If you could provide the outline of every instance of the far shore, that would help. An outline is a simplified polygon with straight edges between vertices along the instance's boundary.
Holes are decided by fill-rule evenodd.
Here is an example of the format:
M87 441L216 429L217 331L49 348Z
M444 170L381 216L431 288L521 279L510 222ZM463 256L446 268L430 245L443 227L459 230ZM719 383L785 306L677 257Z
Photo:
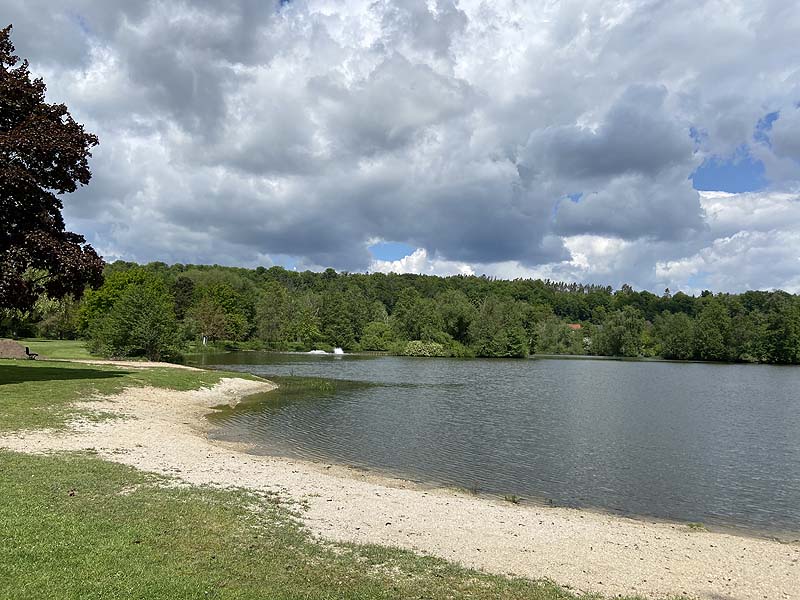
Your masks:
M578 360L628 362L640 362L678 364L729 365L744 366L742 365L791 366L795 365L785 365L757 362L709 361L686 359L673 359L656 356L639 356L635 357L582 354L566 354L532 353L524 359L514 358L470 357L404 357L406 358L449 358L453 360L487 360L491 361L502 360ZM189 357L201 355L205 353L214 354L221 354L238 352L249 353L255 353L259 352L270 354L307 356L312 353L305 351L286 351L267 349L254 349L250 348L238 349L231 349L209 348L210 349L186 353ZM338 356L379 357L403 357L386 351L354 351L341 354L335 354L331 352L318 355L331 357Z
M275 492L298 510L299 518L317 537L338 541L396 546L440 557L493 573L548 579L574 590L598 592L604 595L636 594L655 599L679 594L710 599L800 599L800 545L713 531L695 530L683 524L628 518L591 511L556 507L519 505L448 489L429 489L403 480L392 480L356 469L249 454L244 446L208 440L208 412L221 404L236 405L244 396L274 389L272 382L229 378L210 389L181 392L152 387L127 389L119 395L87 399L77 404L83 411L114 414L126 418L102 419L81 418L71 422L65 431L21 431L0 436L0 447L31 453L93 449L101 458L174 477L189 483Z

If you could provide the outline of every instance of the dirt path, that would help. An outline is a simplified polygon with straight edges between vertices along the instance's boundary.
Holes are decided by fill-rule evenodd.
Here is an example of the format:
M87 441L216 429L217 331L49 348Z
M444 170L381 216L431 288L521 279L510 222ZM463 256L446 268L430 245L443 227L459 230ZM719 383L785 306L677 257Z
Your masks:
M93 448L102 458L179 478L190 483L235 486L274 491L306 507L302 519L312 532L328 539L398 546L438 556L491 572L549 579L581 591L597 591L609 596L636 593L650 597L685 594L711 600L800 599L800 545L694 530L683 525L640 521L573 509L518 506L445 490L423 490L399 480L387 480L348 469L246 454L239 448L209 441L205 433L208 408L224 403L235 404L243 395L272 388L270 383L226 378L211 390L180 392L151 388L132 388L114 397L96 399L80 404L85 409L116 413L129 418L99 421L77 420L64 432L23 432L0 437L0 447L35 453Z

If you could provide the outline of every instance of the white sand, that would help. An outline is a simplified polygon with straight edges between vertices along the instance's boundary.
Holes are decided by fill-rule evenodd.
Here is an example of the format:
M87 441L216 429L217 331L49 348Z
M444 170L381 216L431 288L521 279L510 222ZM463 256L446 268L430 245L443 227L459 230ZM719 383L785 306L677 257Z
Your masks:
M392 545L438 556L490 572L548 579L580 591L597 591L609 596L635 593L654 598L684 594L712 600L800 599L800 545L712 532L689 530L685 525L649 522L570 509L513 505L444 490L423 490L407 482L383 479L349 469L246 454L233 445L210 442L204 432L209 407L225 403L235 404L245 394L272 389L269 383L226 378L211 390L180 392L151 388L132 388L116 396L91 400L80 405L84 409L111 412L130 418L98 421L77 420L64 432L22 432L0 437L0 446L19 451L38 453L62 450L94 449L105 459L180 478L188 483L243 487L280 493L288 500L308 506L301 519L312 532L327 539Z
M99 359L48 359L59 362L67 362L94 365L107 365L123 367L144 369L149 368L174 368L186 370L197 371L203 370L198 368L190 366L164 362L144 361L111 360Z

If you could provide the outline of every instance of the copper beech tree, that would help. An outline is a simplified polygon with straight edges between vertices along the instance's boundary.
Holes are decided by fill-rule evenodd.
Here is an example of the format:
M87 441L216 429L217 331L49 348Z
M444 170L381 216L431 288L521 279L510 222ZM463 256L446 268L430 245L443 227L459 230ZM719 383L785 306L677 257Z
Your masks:
M67 231L61 213L63 205L58 195L72 192L89 182L91 175L88 163L92 148L98 144L97 136L84 131L84 127L73 119L64 104L50 104L45 101L46 87L42 79L31 79L27 60L20 61L10 39L11 25L0 31L0 309L30 309L41 294L60 299L69 294L79 297L87 285L95 286L102 282L103 261L81 235Z

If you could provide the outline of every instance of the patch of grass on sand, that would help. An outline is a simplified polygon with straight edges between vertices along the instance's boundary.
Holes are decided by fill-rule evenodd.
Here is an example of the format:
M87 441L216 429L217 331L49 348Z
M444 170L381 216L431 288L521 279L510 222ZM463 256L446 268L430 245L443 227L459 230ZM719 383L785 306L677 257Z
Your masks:
M153 386L178 390L189 390L214 385L225 377L253 378L247 374L231 373L219 371L195 371L182 369L162 368L137 369L62 362L15 360L0 360L0 430L31 429L62 426L67 418L75 412L70 406L73 402L93 394L115 394L127 387Z
M31 352L40 354L41 357L49 359L90 359L94 357L87 350L85 342L81 340L60 340L38 339L30 338L17 340L21 345L30 347Z
M552 584L492 576L468 570L442 560L376 546L325 544L312 540L272 498L259 498L243 492L163 485L169 481L84 455L65 455L58 457L28 456L0 450L0 523L0 597L17 599L128 598L168 599L179 598L253 599L270 598L442 598L568 600L576 597Z

